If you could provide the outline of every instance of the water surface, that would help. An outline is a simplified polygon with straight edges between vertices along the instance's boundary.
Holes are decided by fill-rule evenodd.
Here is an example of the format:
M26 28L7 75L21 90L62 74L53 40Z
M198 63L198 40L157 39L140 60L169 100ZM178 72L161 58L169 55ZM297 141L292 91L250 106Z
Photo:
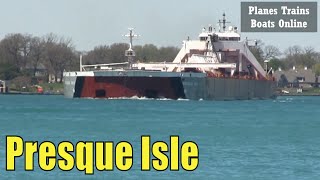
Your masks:
M200 101L148 100L144 99L136 100L125 99L107 100L83 99L66 99L60 96L0 95L0 179L16 178L21 179L92 179L96 178L107 179L259 179L320 179L320 97L280 97L275 100L229 101ZM134 163L132 169L126 172L115 170L111 172L100 172L96 170L94 175L89 176L75 169L66 173L57 168L50 172L45 172L39 169L37 161L35 163L35 170L30 172L24 171L24 157L18 158L16 172L5 172L5 139L6 135L19 135L26 141L51 141L55 143L62 141L70 141L75 143L79 141L129 141L134 147ZM192 140L199 145L200 160L198 168L192 172L181 171L177 172L166 171L162 172L153 171L145 172L140 172L140 141L141 135L151 135L152 142L161 140L169 142L169 135L180 135L180 142Z

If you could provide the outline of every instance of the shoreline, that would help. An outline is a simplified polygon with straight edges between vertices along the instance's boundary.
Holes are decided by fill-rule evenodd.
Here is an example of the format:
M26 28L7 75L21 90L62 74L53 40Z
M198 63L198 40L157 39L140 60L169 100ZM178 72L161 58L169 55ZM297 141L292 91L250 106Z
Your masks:
M277 96L320 96L320 94L280 94Z
M62 93L38 93L34 92L36 93L30 92L8 92L6 93L0 93L0 95L65 95Z
M0 93L0 95L46 95L51 96L55 95L58 96L62 96L65 94L61 93L38 93L34 92L36 93L30 92L10 92L6 93ZM279 97L280 96L320 96L320 94L278 94L277 96Z

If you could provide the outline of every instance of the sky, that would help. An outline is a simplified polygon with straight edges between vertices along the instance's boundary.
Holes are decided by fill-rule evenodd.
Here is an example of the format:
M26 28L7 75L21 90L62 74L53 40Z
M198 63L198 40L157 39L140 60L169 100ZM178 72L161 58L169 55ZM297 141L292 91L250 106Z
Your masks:
M127 32L127 28L131 27L135 28L135 32L141 36L133 44L154 44L158 46L172 46L181 47L182 41L189 36L192 39L197 39L202 28L211 24L216 27L218 20L222 18L222 13L225 12L228 20L232 22L231 25L236 26L240 28L240 1L234 0L124 0L17 0L0 0L0 40L10 33L27 33L36 36L41 36L52 33L67 37L72 39L77 50L88 51L99 45L109 45L113 43L124 42L129 42L124 36ZM242 38L248 37L250 39L260 39L267 45L273 45L283 50L292 45L311 46L320 52L320 23L319 10L320 0L317 0L318 4L318 32L314 33L241 33Z

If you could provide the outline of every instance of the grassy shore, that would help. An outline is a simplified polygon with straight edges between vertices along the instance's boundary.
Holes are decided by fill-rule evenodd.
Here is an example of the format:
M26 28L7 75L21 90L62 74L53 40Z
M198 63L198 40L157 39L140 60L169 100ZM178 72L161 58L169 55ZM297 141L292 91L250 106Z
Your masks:
M40 86L43 88L43 93L40 94L63 94L63 83L39 83L41 84L26 86L22 88L16 88L15 84L11 84L9 87L9 93L12 94L39 94L37 90L38 90L37 87Z
M63 93L63 83L40 83L42 84L38 84L42 87L43 87L44 92L59 93L57 94Z

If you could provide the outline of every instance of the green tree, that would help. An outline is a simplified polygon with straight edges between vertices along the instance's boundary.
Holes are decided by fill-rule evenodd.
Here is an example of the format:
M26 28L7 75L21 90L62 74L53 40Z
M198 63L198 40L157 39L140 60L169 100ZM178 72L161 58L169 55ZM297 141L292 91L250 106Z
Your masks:
M288 81L286 76L283 74L279 77L281 78L278 80L278 86L284 88L282 87L286 87L288 85Z
M0 79L3 80L9 80L13 79L18 76L19 76L19 69L14 64L7 62L3 62L1 63L0 64Z
M179 49L176 47L161 47L159 50L159 60L157 61L161 61L172 62L176 56L179 52Z
M129 48L128 44L122 43L115 43L110 46L110 57L108 59L108 63L119 63L126 62L128 61L126 56L125 55L125 51Z
M269 57L273 56L271 49L272 51L272 49L268 47L274 47L272 46L267 46L267 48L264 48L264 43L260 40L256 40L254 46L249 46L249 48L252 53L260 64L263 66L264 64L264 60L266 60L266 58L271 58ZM266 54L265 51L268 51ZM269 51L270 49L270 53Z
M306 67L310 68L314 66L317 62L319 58L318 53L311 47L305 47L303 48L299 46L296 45L288 47L285 52L285 56L284 60L289 69L290 68L293 66L300 67Z
M110 48L109 46L105 45L100 45L102 46L97 46L92 50L85 54L83 58L83 64L99 64L108 63L111 55Z
M159 58L160 54L158 49L155 45L151 44L148 44L144 45L142 50L141 55L142 56L144 61L149 62L155 62L159 61Z
M320 76L320 63L318 63L314 65L313 70L317 76Z
M277 70L280 69L278 68L285 69L285 63L279 59L275 58L274 58L270 60L269 64L270 68L271 66L273 70Z

